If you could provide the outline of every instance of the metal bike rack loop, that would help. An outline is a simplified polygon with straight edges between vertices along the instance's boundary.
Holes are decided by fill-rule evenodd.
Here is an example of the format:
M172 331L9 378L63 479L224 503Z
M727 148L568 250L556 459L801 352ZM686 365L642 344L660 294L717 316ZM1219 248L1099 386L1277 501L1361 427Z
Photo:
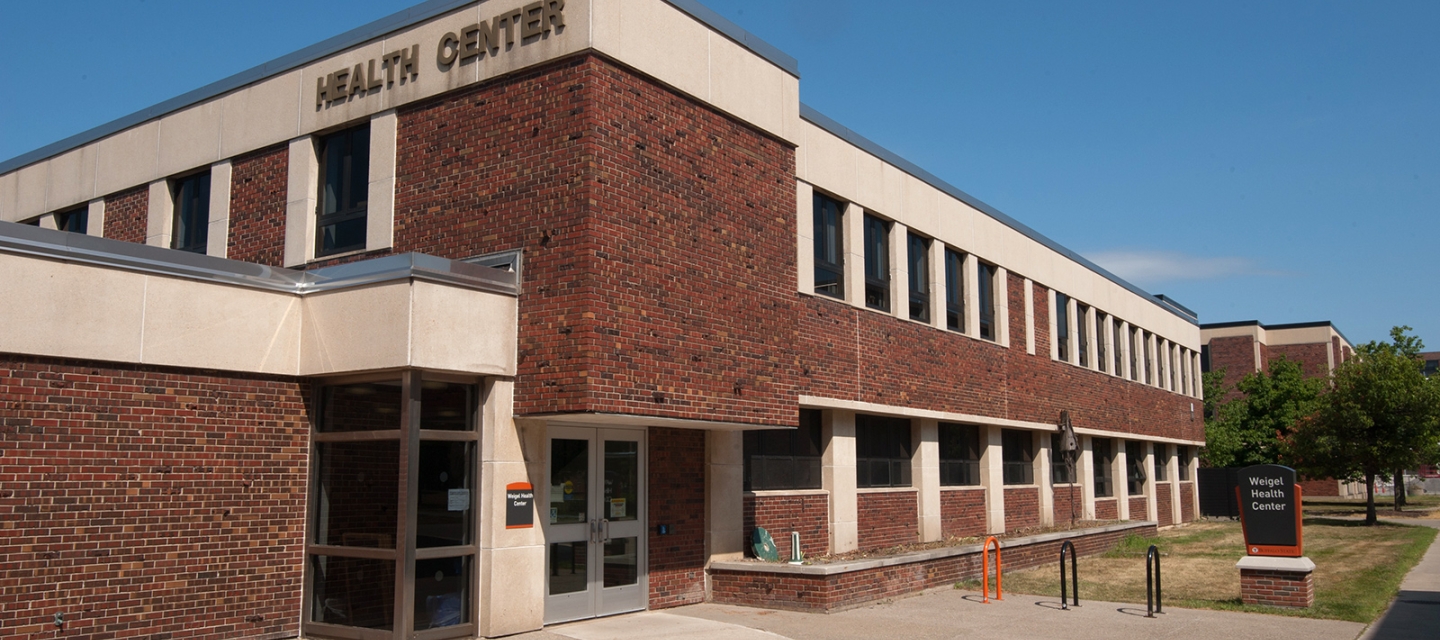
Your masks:
M1146 563L1147 597L1147 618L1155 618L1154 613L1163 613L1162 607L1160 555L1157 546L1151 544L1147 551ZM1153 582L1152 579L1152 565L1153 567Z
M1074 605L1078 607L1078 596L1077 555L1072 541L1066 540L1061 544L1059 561L1061 600L1062 610L1068 610L1069 606L1066 602L1067 595L1065 569L1065 562L1068 550L1071 566L1070 581L1073 588L1072 596Z
M982 603L989 603L988 579L989 575L989 550L992 542L994 542L996 575L996 583L995 600L1003 600L1002 589L1002 567L1000 543L996 537L992 536L986 539L982 551Z

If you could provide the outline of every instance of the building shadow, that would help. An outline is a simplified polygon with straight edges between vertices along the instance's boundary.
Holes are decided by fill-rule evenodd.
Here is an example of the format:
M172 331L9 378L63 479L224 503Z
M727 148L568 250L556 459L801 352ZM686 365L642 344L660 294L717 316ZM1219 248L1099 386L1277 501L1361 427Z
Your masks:
M1373 631L1366 636L1371 640L1392 640L1434 637L1440 627L1440 592L1426 591L1402 590L1388 611L1375 625Z

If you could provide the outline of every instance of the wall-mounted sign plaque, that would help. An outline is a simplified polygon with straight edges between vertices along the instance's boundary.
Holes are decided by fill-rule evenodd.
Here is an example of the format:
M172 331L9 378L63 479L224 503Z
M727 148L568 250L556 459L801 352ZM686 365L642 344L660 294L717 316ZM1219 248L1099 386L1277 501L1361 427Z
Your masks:
M534 517L533 512L534 492L531 483L507 483L505 492L506 506L506 529L533 528Z
M1301 493L1294 469L1278 465L1258 465L1240 469L1237 479L1237 496L1248 555L1298 557L1302 556Z

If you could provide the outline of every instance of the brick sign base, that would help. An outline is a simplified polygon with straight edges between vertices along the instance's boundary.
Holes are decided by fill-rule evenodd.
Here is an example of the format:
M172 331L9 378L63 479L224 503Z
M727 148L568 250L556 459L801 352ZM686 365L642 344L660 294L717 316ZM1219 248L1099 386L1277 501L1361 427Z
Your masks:
M1241 591L1244 604L1297 608L1307 608L1313 606L1315 600L1313 575L1314 563L1307 558L1283 558L1251 556L1242 559L1237 565L1241 572Z

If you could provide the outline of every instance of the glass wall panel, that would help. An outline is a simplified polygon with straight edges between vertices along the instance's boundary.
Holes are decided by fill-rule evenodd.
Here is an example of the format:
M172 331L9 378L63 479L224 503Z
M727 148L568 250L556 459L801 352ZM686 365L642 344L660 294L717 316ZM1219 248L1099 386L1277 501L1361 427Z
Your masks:
M588 585L588 540L570 542L550 543L549 594L554 595L586 591Z
M322 390L317 427L319 432L337 432L387 430L396 430L400 428L402 400L400 382L396 381L374 382L326 387Z
M551 444L550 515L551 524L582 523L588 520L588 440L553 439Z
M399 442L395 440L356 442L322 442L316 444L316 478L318 485L314 515L314 544L360 547L395 548L399 483Z
M475 408L474 401L477 389L474 385L425 380L422 384L421 395L421 429L432 430L467 431L473 429Z
M323 556L311 556L312 594L311 621L316 622L374 629L391 630L393 626L395 571L395 561Z
M470 464L472 444L464 442L421 441L420 449L418 479L419 485L416 543L419 548L463 545L469 543L473 496Z
M611 587L632 585L638 583L638 539L634 537L612 539L604 543L603 587Z
M470 591L471 556L416 560L414 578L414 629L419 630L438 628L471 622Z
M604 518L613 521L628 521L637 519L639 511L638 496L638 458L639 444L633 441L613 441L607 440L604 444Z

